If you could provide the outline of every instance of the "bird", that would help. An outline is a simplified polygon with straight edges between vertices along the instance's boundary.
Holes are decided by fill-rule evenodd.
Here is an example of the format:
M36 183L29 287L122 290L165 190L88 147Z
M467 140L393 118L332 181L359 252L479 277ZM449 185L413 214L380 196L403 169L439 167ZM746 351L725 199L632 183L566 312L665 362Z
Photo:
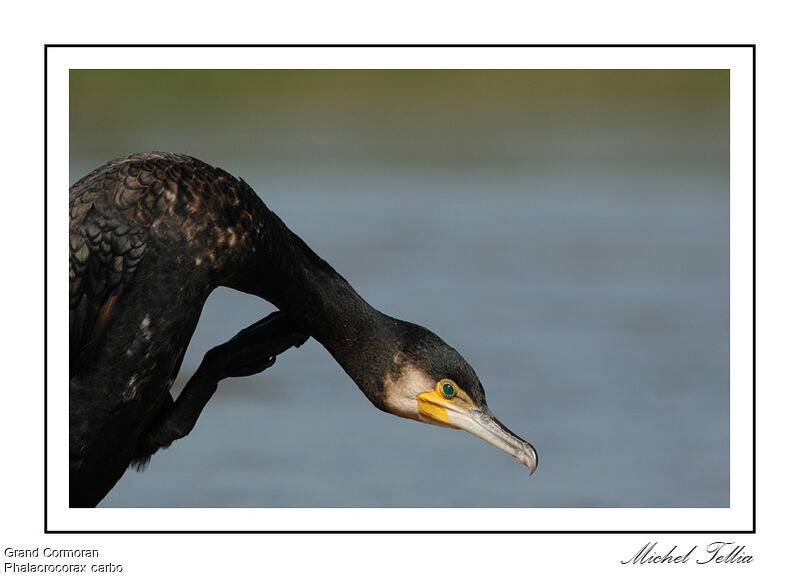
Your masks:
M503 425L487 407L484 389L475 371L459 353L426 327L388 316L368 304L342 276L284 224L245 181L193 157L176 153L146 152L109 161L78 180L69 190L69 475L69 507L94 507L105 497L129 467L142 467L156 451L189 434L222 379L257 374L275 363L277 356L311 338L321 343L378 410L423 423L464 430L510 454L534 472L539 462L535 448ZM170 391L208 295L220 285L261 297L278 309L208 351L176 399Z

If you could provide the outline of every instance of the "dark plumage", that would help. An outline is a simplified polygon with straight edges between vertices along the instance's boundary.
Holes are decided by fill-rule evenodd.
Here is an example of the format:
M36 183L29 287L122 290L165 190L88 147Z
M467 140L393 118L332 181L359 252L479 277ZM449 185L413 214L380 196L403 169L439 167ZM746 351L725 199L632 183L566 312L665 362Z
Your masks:
M326 348L376 407L402 416L474 432L535 469L536 455L526 442L495 432L473 431L472 421L489 420L483 389L474 371L460 355L427 329L386 316L368 305L338 273L318 256L271 212L245 182L189 156L167 153L142 153L106 163L70 187L70 506L95 506L131 464L145 462L156 450L187 434L222 378L257 373L272 364L278 354L312 336ZM280 310L246 329L229 341L209 351L177 400L169 393L205 301L212 290L222 285L260 296Z

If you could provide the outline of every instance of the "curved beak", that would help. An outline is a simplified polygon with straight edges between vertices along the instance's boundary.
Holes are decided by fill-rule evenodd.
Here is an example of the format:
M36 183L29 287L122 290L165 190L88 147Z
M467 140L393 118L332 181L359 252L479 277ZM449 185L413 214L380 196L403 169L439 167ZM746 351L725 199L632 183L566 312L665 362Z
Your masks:
M512 432L497 419L488 408L465 407L461 404L448 403L440 398L433 392L419 394L417 398L419 405L420 415L427 423L460 429L472 434L508 453L529 468L530 475L534 472L538 465L538 456L533 446Z
M497 419L487 408L465 411L448 411L450 425L468 432L484 440L498 448L508 453L529 468L529 475L533 474L538 465L538 456L534 447L529 443L512 432Z

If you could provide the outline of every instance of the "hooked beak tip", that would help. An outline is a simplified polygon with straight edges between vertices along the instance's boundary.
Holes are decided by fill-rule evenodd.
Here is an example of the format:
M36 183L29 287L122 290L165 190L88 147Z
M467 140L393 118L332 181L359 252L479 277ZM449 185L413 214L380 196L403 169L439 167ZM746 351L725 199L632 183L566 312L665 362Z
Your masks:
M525 444L528 446L525 448L526 452L519 458L518 458L521 462L529 467L529 476L533 474L536 470L538 466L538 455L536 451L530 444Z

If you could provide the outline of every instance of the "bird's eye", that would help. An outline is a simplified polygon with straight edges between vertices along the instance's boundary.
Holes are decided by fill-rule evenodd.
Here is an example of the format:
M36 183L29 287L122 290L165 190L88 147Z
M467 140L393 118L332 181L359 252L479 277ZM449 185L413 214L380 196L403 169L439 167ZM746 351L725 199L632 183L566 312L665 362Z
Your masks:
M439 390L442 396L446 398L452 398L455 394L455 385L452 381L444 379L439 382Z

